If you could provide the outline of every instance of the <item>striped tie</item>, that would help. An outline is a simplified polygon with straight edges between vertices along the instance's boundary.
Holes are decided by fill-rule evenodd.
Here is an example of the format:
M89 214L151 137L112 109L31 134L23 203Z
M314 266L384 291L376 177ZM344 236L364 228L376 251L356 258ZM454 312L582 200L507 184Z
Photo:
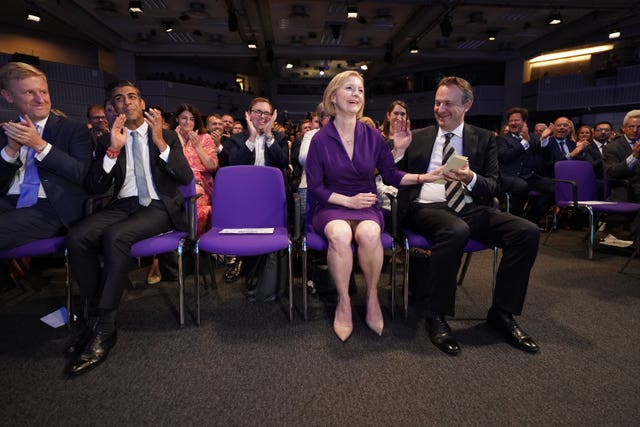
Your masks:
M465 204L464 196L465 196L463 185L460 181L447 181L445 184L445 196L449 207L456 212L460 212ZM446 164L450 157L455 154L455 149L451 143L452 133L445 133L445 141L443 149L443 159L442 163Z

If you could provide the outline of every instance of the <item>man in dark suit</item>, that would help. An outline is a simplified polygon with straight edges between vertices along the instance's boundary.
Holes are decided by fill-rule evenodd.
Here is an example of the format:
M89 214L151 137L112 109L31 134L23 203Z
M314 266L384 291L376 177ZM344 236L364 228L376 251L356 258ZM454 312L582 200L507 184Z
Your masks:
M16 109L19 117L15 122L2 123L0 135L0 249L6 249L35 240L61 235L82 216L86 193L82 184L91 160L92 147L88 130L84 124L74 122L51 113L51 101L45 74L31 65L12 61L0 68L0 91L4 99ZM0 274L0 282L7 278L8 272L3 264Z
M608 179L624 179L629 181L630 188L628 189L623 186L617 186L612 189L612 200L640 203L640 161L638 160L640 156L640 110L632 110L627 113L623 120L622 128L623 134L606 145L603 151L603 160L605 172Z
M232 135L229 141L230 147L229 165L263 165L275 167L284 171L288 168L289 161L288 156L288 142L285 134L272 131L277 117L277 112L267 98L255 98L251 102L248 110L245 114L247 125L247 130L241 133Z
M543 158L539 140L537 135L529 133L527 128L528 110L524 108L512 108L507 111L508 133L500 135L496 138L500 175L500 183L501 191L509 194L512 213L519 216L525 216L524 208L527 201L529 191L534 190L540 192L540 196L532 199L529 208L526 213L526 218L537 224L553 201L554 185L552 180L544 176Z
M584 150L586 147L586 143L577 145L571 138L571 133L573 129L573 124L567 117L559 117L548 128L544 130L540 138L544 161L545 173L547 177L555 177L554 165L556 161L565 160L584 160Z
M129 282L128 273L131 263L131 246L135 242L172 229L187 229L187 222L178 186L188 184L193 178L193 173L183 153L179 139L174 131L163 129L162 113L156 109L145 110L145 103L134 83L122 81L116 84L111 93L112 102L118 114L110 134L105 135L98 141L93 162L86 179L86 185L92 194L104 194L113 187L113 198L106 207L81 221L71 229L67 237L72 274L78 282L83 298L89 305L90 324L66 350L78 355L71 366L71 375L81 374L105 360L116 339L115 323L117 310L123 291Z
M273 109L271 102L267 98L257 97L250 102L249 110L245 112L245 116L247 124L247 130L237 134L233 134L225 146L229 145L229 165L254 165L275 167L283 171L283 180L286 176L289 163L287 137L284 133L272 132L277 116L277 110ZM242 262L241 258L236 258L228 264L224 276L226 282L232 282L241 276ZM291 201L290 206L292 205L292 194L287 185L287 198Z
M424 285L429 287L426 309L428 334L435 346L447 354L454 355L460 353L460 346L454 338L445 317L454 314L457 275L464 248L469 238L503 248L503 256L498 270L493 302L487 317L488 324L503 334L507 341L519 349L534 353L539 347L517 324L512 315L521 313L527 289L530 271L537 255L539 236L538 227L526 220L484 205L482 201L491 200L498 192L498 168L497 149L493 133L464 123L465 114L473 104L473 93L469 83L460 77L446 77L440 81L435 97L434 112L438 125L406 133L397 132L394 136L394 155L400 169L414 173L441 173L446 184L432 182L402 190L399 194L400 219L405 225L429 239L432 245L429 272ZM445 171L442 167L451 150L468 157L468 163L458 170Z

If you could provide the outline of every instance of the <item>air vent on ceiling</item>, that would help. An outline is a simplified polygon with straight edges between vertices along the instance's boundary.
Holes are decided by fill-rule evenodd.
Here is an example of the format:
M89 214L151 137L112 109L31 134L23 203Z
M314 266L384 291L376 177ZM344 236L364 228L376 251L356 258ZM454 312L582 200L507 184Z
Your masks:
M173 31L169 33L167 33L167 36L175 43L191 43L195 41L194 37L193 36L190 32L183 32Z

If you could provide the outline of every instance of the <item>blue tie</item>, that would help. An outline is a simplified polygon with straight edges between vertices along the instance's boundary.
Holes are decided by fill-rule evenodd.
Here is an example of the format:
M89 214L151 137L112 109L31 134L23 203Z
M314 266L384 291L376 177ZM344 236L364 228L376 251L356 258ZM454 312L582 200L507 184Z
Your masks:
M40 185L40 181L38 173L36 160L35 157L36 153L34 149L29 147L27 153L25 164L25 171L23 181L20 186L20 192L16 207L19 208L29 207L35 205L37 202ZM40 125L35 125L38 132L40 133Z

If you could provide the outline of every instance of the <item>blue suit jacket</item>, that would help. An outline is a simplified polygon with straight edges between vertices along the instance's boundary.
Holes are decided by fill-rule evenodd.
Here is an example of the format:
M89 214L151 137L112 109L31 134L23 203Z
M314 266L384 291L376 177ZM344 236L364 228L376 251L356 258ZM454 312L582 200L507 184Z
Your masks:
M92 144L88 129L85 124L74 122L64 117L50 114L41 137L53 147L41 162L37 162L39 177L48 199L64 225L69 227L83 216L83 209L87 194L83 186L83 182L91 161L92 151ZM5 162L0 156L0 192L6 195L16 172L22 164L19 160L16 164ZM0 150L7 144L6 135L0 131Z

